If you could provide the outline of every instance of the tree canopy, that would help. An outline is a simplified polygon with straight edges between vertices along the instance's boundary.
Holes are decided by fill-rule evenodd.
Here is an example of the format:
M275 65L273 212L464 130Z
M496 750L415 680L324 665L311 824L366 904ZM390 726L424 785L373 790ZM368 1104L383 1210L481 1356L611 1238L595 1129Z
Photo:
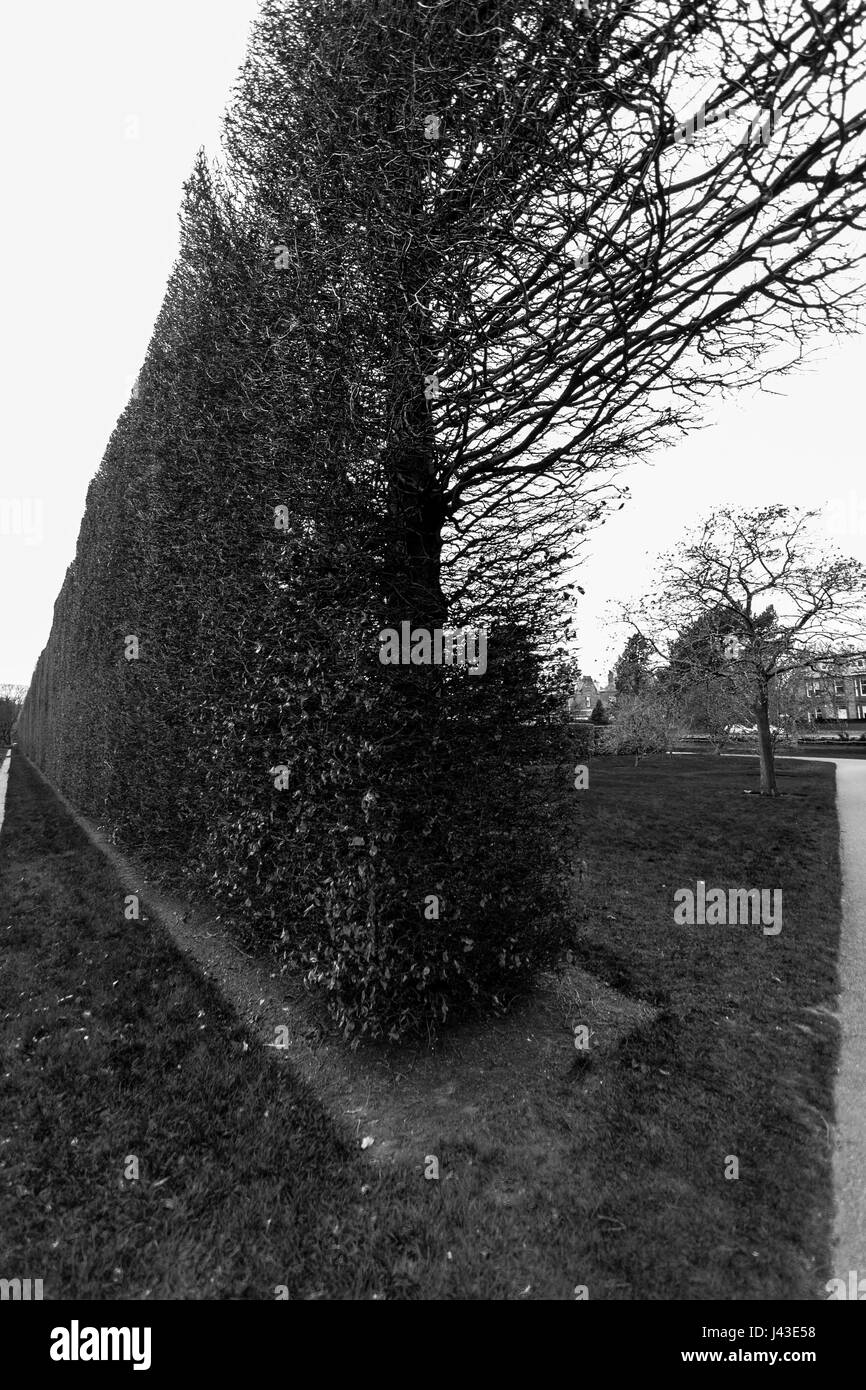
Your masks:
M658 585L626 615L668 665L671 684L684 687L699 681L723 688L726 699L736 696L747 703L757 722L760 741L762 790L772 794L776 791L769 718L772 688L795 673L842 668L866 653L866 567L817 541L808 528L818 514L779 504L753 510L724 508L710 516L679 548L662 558Z

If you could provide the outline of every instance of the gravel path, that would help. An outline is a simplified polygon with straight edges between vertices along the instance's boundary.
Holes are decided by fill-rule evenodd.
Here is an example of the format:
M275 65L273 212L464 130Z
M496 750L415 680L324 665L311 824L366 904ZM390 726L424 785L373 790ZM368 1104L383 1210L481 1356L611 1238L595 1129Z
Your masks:
M834 1186L836 1201L833 1277L848 1280L849 1271L858 1270L860 1278L866 1274L866 766L858 761L835 758L843 882L840 964L840 1019L842 1034L840 1066L836 1084L836 1142L834 1152Z
M5 804L11 754L11 750L7 748L0 764L0 830L2 827L5 811Z

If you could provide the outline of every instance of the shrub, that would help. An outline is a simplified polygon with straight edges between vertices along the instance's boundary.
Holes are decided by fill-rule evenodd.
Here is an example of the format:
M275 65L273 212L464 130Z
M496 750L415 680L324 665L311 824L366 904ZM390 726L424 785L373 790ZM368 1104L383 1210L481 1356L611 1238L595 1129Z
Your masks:
M609 717L601 700L602 699L598 699L589 717L589 722L594 725L598 726L607 725L609 722Z
M644 755L669 751L684 737L684 726L677 707L662 694L648 691L645 695L625 697L617 703L616 719L603 734L602 741L605 751L613 754L634 756L636 764Z

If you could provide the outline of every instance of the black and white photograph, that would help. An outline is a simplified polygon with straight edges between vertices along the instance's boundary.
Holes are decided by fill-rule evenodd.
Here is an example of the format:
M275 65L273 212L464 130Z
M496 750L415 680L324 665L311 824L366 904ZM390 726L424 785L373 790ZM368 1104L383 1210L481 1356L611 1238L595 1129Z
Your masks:
M569 1302L568 1340L612 1372L727 1362L830 1366L854 1325L822 1304L866 1298L866 0L79 0L3 4L0 511L0 1326L44 1376L217 1371L252 1332L247 1304ZM316 1328L297 1306L255 1315L262 1358ZM188 1338L207 1325L207 1358Z

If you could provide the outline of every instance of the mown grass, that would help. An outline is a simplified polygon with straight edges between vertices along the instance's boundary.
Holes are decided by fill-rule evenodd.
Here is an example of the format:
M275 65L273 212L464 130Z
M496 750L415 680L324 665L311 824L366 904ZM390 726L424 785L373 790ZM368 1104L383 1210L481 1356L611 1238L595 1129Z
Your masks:
M576 850L590 865L585 919L576 924L577 953L598 975L662 1008L655 1023L628 1037L615 1054L564 1066L546 1095L535 1097L536 1162L509 1148L506 1123L496 1144L474 1142L470 1131L439 1146L440 1181L425 1181L422 1167L375 1168L337 1132L312 1093L264 1050L164 936L147 921L126 922L115 877L40 782L15 758L0 845L0 926L2 1071L0 1277L43 1277L46 1297L270 1299L283 1284L293 1298L569 1298L583 1284L592 1299L815 1298L828 1272L830 1169L827 1130L836 1039L833 1020L807 1011L832 995L839 919L839 877L832 769L803 764L779 769L783 797L772 803L741 794L755 775L736 761L685 757L632 767L630 760L593 761L589 792L575 793ZM674 928L672 890L700 877L712 885L783 887L785 919L780 937L764 937L758 928ZM726 1156L739 1157L740 1179L724 1180ZM123 1178L131 1154L140 1162L138 1182Z
M779 768L779 800L743 794L757 789L757 764L710 758L657 759L635 771L624 759L592 763L594 794L581 805L585 856L596 868L592 897L599 908L586 924L586 957L618 972L618 983L658 1003L664 1014L645 1038L631 1037L623 1051L638 1065L630 1084L627 1073L607 1116L635 1178L618 1210L625 1226L642 1231L643 1243L624 1248L623 1277L662 1293L655 1270L660 1248L679 1252L680 1270L664 1291L677 1297L808 1297L817 1269L824 1269L831 1208L829 1129L838 1029L823 1007L833 1002L840 909L838 837L832 768L787 762ZM694 886L699 877L712 887L782 887L784 918L781 934L766 938L758 927L673 927L673 890ZM739 1180L722 1178L726 1155L739 1157Z

